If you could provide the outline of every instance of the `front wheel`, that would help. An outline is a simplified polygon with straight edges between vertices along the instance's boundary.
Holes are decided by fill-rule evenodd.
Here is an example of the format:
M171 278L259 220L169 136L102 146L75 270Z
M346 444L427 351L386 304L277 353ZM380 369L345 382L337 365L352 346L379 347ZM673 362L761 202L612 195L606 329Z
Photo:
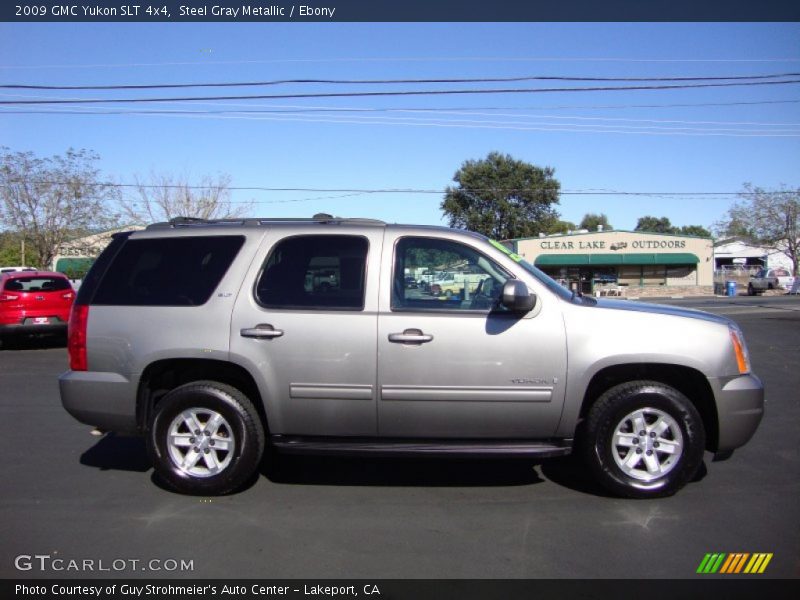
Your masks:
M636 498L662 497L672 495L693 478L702 463L705 444L705 433L701 417L693 404L681 392L663 383L652 381L635 381L618 385L605 392L590 409L586 423L584 446L584 456L598 481L611 492L621 496Z
M183 385L169 392L157 405L152 417L146 444L158 477L170 487L182 493L210 495L225 494L236 490L255 474L264 450L264 432L257 412L247 397L237 389L222 383L210 381L198 381Z

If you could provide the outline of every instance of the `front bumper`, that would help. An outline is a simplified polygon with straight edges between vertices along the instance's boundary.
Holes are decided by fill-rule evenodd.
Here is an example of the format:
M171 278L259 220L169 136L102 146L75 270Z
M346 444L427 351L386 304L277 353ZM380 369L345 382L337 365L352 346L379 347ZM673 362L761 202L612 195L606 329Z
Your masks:
M721 455L742 446L749 441L755 432L763 416L765 403L763 383L754 375L750 374L731 378L714 378L709 380L715 395L718 418L718 445L715 451Z
M117 373L82 371L68 371L59 376L59 385L62 404L68 413L81 422L106 431L126 432L131 433L137 432L136 407L136 383Z

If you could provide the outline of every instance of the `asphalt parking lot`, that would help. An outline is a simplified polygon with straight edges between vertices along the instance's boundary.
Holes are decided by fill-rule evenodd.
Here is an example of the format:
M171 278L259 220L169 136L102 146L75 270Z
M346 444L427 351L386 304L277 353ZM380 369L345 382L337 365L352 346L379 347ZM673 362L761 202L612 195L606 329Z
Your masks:
M799 577L800 569L800 457L797 440L800 405L800 297L669 300L668 302L728 315L745 331L755 371L767 385L767 414L753 440L727 461L714 463L706 456L706 474L670 499L635 501L609 498L588 481L570 458L534 464L528 461L451 461L286 457L266 467L256 483L237 495L211 499L176 495L155 485L141 439L110 435L95 438L61 408L56 377L68 366L63 343L38 341L0 350L0 410L5 422L2 494L0 500L0 577L42 577L357 578L692 578L706 552L772 552L774 556L763 577ZM105 572L52 570L53 559L94 561L125 568ZM48 568L17 569L20 555L48 555ZM180 561L191 562L191 569L181 570Z

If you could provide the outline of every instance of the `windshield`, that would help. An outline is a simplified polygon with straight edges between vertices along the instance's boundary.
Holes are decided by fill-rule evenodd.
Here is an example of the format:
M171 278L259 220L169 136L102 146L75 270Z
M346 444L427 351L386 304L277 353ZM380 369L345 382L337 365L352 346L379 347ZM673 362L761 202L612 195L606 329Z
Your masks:
M572 292L568 290L542 271L522 258L522 257L508 249L506 246L499 242L485 237L491 245L500 250L521 266L536 278L551 291L560 297L566 300L570 300L573 296Z

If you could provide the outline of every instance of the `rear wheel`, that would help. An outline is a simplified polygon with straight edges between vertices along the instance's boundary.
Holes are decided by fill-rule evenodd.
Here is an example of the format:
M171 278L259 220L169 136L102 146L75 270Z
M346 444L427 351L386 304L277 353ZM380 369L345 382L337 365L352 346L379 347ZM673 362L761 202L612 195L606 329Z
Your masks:
M247 397L236 388L214 381L199 381L183 385L171 391L159 402L153 414L147 439L148 447L157 475L170 487L181 493L213 495L229 493L236 490L255 474L264 450L264 432L257 412Z
M663 497L674 494L695 475L702 462L705 443L705 434L701 418L696 408L681 392L663 383L652 381L635 381L616 386L604 393L590 409L586 423L584 446L584 456L598 481L611 492L621 496L637 498Z
M751 282L748 285L747 292L749 296L753 296L756 295L755 289Z

